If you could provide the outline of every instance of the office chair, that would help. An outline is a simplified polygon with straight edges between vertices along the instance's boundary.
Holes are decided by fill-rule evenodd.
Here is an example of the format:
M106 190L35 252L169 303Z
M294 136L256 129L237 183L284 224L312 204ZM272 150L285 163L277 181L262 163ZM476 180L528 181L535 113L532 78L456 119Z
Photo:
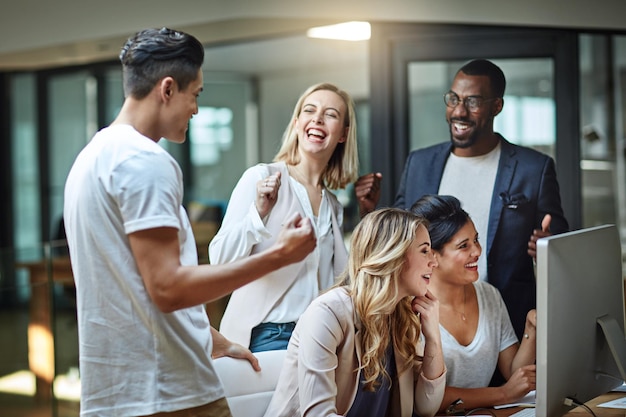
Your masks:
M245 360L226 357L219 358L214 361L216 370L223 384L227 401L231 410L233 417L262 417L270 401L275 389L287 350L276 350L255 353L262 370L258 372L254 371L249 362Z

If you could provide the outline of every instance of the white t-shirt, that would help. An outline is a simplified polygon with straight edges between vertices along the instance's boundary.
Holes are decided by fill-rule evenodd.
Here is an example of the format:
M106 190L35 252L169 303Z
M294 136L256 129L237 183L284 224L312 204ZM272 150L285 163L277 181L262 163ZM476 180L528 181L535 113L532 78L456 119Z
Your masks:
M175 160L159 145L127 125L115 125L99 131L76 159L66 182L64 217L73 271L76 280L81 382L81 416L146 415L200 406L225 396L211 360L212 342L208 318L203 305L164 314L153 304L140 276L129 245L128 234L157 227L172 227L178 229L180 245L180 260L183 265L197 265L197 252L188 217L182 205L183 184L181 171Z
M474 338L470 344L466 346L461 345L444 327L440 325L443 352L447 371L446 385L461 388L474 388L487 387L497 366L499 353L518 341L512 326L511 321L500 293L494 286L483 281L476 281L474 285L477 293L479 316L477 330Z
M479 236L479 241L483 250L478 262L479 279L484 281L488 280L487 261L487 242L488 226L492 197L501 151L501 146L499 142L495 149L484 155L473 157L459 157L451 153L448 158L444 170L438 193L442 195L451 195L460 200L463 209L469 214L473 221Z

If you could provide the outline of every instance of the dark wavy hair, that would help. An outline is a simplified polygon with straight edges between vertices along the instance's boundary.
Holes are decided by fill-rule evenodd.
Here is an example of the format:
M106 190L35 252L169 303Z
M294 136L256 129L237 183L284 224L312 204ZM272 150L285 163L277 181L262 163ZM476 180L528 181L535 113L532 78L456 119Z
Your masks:
M166 28L160 29L146 29L136 33L133 37L129 38L121 50L119 57L123 67L124 95L140 99L146 97L158 81L167 76L171 76L176 82L181 90L185 89L190 83L196 79L204 59L204 48L198 39L186 33Z
M428 221L428 229L431 240L431 246L433 250L440 251L452 238L470 219L469 214L462 209L460 201L455 197L447 195L424 195L413 204L410 210L415 214L424 218Z
M491 91L494 97L503 98L506 86L506 80L503 71L496 65L490 61L483 59L477 59L469 62L462 66L457 72L462 72L467 75L474 76L487 76L490 81Z

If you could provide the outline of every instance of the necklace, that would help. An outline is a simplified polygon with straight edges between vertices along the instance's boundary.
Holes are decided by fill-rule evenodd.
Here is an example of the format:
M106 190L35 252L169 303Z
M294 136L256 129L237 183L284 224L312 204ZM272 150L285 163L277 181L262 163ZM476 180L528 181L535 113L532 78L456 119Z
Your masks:
M451 305L449 305L449 308L453 310L453 311L461 316L462 321L466 321L466 317L465 310L467 295L467 286L464 286L463 308L461 312L460 311L456 309Z
M464 295L463 308L463 312L461 313L461 317L463 321L466 321L465 308L466 304L467 286L464 286Z

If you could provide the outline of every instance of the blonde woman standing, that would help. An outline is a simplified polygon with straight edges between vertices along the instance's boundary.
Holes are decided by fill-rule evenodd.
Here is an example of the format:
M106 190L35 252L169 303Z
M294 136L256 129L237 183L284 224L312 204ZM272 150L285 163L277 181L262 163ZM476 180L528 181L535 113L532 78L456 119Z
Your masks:
M246 170L233 191L221 228L209 246L210 263L226 263L260 252L274 243L286 218L298 212L313 223L317 239L316 249L302 261L268 274L251 285L246 285L232 294L221 322L220 331L230 339L250 348L254 352L286 348L295 324L306 307L322 291L330 287L346 266L347 253L343 239L343 208L330 189L344 188L358 177L358 166L355 110L350 95L333 84L323 83L309 87L297 101L292 117L284 133L282 146L271 164L259 164Z

